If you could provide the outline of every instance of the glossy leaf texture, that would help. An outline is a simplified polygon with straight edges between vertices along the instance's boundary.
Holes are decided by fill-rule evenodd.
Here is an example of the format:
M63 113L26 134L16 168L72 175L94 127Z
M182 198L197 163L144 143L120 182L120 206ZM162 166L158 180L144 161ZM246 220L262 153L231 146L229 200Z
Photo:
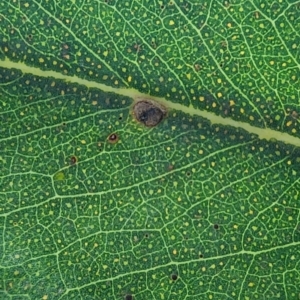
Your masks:
M113 0L67 1L18 0L0 2L0 299L290 299L299 299L300 273L299 131L300 1L151 1ZM259 137L251 128L274 131L277 139L266 140ZM138 96L149 103L138 114L133 111ZM289 134L289 145L280 140L281 134ZM221 123L209 119L212 112ZM244 123L251 124L248 131L241 128Z

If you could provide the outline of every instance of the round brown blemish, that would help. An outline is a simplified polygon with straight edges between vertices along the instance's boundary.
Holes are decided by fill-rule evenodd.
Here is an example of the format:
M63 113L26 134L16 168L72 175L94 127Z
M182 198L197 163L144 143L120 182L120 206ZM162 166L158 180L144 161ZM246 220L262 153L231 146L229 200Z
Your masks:
M128 300L133 300L134 299L133 296L134 295L129 294L125 295L125 298L123 299Z
M108 141L108 142L113 144L118 142L119 138L119 136L115 133L113 133L109 135L107 139Z
M76 156L71 156L70 160L70 164L73 165L75 165L76 164L78 160Z
M137 121L148 127L153 127L157 125L162 121L166 114L166 109L159 104L152 101L145 100L141 100L136 103L133 108L133 112L135 117Z
M171 273L171 278L174 282L175 281L178 279L178 275L174 273L172 275Z

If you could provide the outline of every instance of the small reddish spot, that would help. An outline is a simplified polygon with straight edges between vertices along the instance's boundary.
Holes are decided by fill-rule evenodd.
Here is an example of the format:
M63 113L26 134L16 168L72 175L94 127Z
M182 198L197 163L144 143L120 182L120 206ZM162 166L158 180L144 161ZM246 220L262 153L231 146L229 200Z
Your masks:
M117 134L115 133L113 133L109 135L108 138L108 142L113 144L118 142L119 138Z
M77 161L78 161L76 156L71 156L70 160L70 164L73 165L77 163Z

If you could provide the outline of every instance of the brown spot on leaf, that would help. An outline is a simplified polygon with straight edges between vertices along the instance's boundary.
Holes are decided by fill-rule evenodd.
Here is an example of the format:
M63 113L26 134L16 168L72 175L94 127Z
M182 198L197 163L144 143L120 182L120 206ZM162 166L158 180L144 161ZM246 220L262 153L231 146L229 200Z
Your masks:
M108 138L108 142L113 144L118 142L119 138L119 136L115 133L113 133L109 135Z
M76 164L78 160L76 156L71 156L70 160L70 164L73 165L75 165Z
M148 127L153 127L157 125L162 121L166 114L166 109L162 106L159 104L149 100L141 100L136 103L133 108L133 112L135 117L137 121L143 124Z
M171 273L171 278L174 282L175 281L178 279L178 275L174 273L172 275Z
M133 300L133 295L129 294L125 295L125 298L123 299L128 300Z

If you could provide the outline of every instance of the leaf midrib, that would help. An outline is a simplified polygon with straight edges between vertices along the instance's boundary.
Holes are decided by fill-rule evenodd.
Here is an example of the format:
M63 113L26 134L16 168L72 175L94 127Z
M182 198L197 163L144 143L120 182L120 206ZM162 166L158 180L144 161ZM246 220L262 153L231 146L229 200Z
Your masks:
M250 133L257 135L259 139L274 140L299 147L300 147L300 139L289 134L278 131L268 128L259 128L244 122L234 120L228 117L224 118L208 111L195 108L191 105L187 107L181 104L172 102L163 97L153 97L146 94L142 93L135 89L131 88L117 88L106 85L105 84L80 78L76 76L68 76L55 71L45 71L38 68L32 67L20 62L16 63L7 58L0 61L0 67L11 69L18 69L23 73L41 77L50 78L57 80L62 80L69 83L73 83L82 85L88 88L95 88L108 93L114 93L118 95L129 97L135 100L142 98L147 99L151 99L158 102L164 106L169 110L178 110L190 115L199 116L209 120L213 124L217 124L226 126L230 126L243 129Z

